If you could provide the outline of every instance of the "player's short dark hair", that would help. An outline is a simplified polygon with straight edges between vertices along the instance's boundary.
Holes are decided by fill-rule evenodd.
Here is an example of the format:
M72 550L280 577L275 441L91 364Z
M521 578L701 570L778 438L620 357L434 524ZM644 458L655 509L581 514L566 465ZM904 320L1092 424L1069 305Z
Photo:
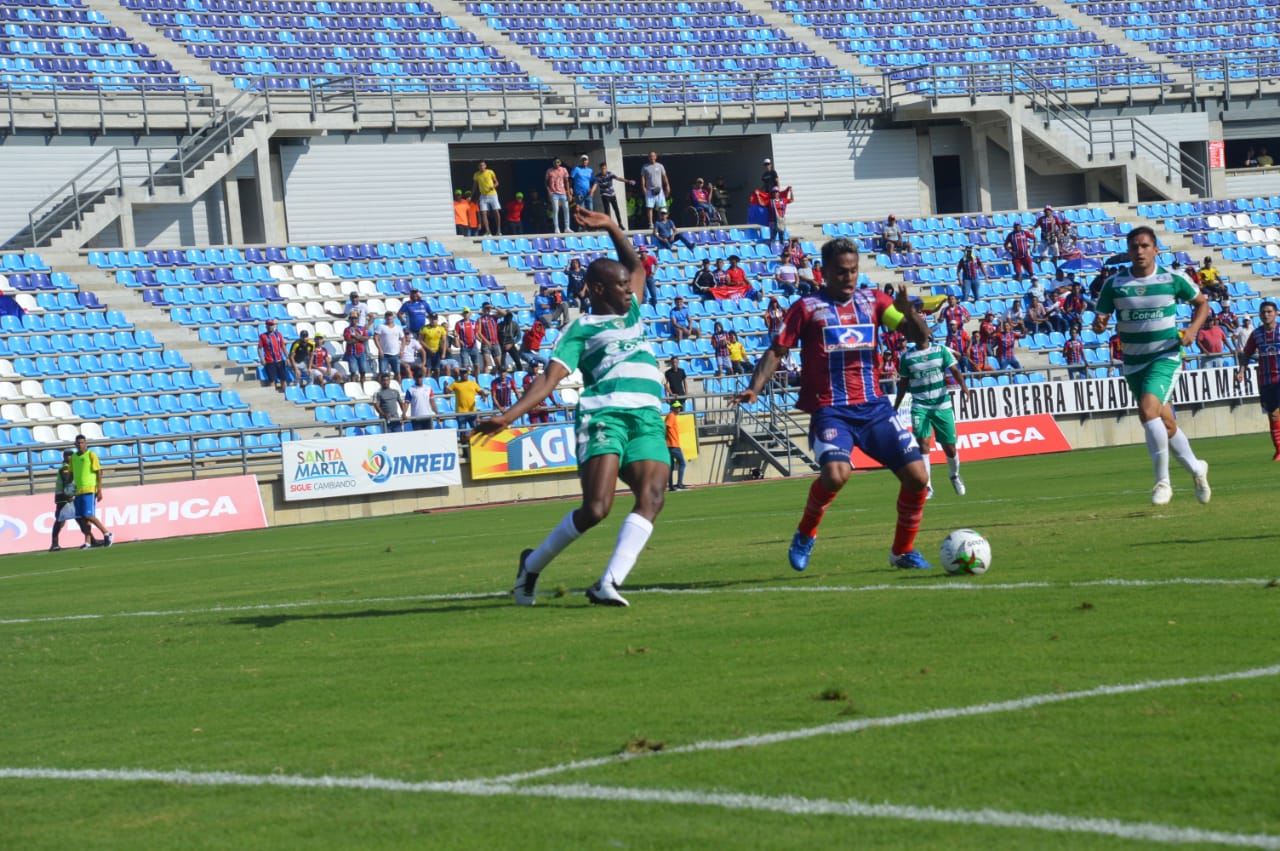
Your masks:
M1150 226L1142 225L1132 229L1126 236L1126 245L1130 247L1134 244L1135 239L1140 235L1147 235L1152 240L1153 244L1158 246L1159 242L1155 232Z
M824 267L831 265L836 257L851 253L857 255L861 253L857 243L845 237L839 237L825 242L821 249L822 262Z
M1280 310L1275 302L1268 300L1260 303L1259 307L1259 311L1269 306L1274 310Z

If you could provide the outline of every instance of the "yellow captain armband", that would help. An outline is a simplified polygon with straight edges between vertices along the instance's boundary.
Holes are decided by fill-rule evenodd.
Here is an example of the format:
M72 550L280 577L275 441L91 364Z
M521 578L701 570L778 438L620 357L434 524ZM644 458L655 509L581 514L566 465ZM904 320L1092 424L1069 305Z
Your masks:
M881 321L883 325L891 330L895 330L904 318L904 314L894 306L891 305L884 310Z

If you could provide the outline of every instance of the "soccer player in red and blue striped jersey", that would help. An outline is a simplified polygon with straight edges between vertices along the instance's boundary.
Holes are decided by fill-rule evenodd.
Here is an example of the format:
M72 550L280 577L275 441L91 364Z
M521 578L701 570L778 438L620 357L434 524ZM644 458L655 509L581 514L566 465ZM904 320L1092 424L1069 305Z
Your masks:
M1259 308L1260 325L1253 331L1240 354L1240 362L1236 377L1238 382L1244 381L1250 360L1256 354L1258 358L1257 372L1261 405L1269 417L1271 435L1275 449L1274 461L1280 461L1280 326L1277 322L1277 305L1271 301L1264 301Z
M792 303L772 344L759 361L749 386L734 397L735 404L753 404L792 347L801 348L801 375L798 407L811 415L809 441L822 471L811 486L806 506L788 553L793 569L806 569L824 513L853 473L851 454L855 446L896 474L901 483L897 504L898 520L890 556L891 565L906 568L931 567L914 547L924 508L928 476L915 437L898 420L877 379L876 356L880 326L903 332L908 340L922 345L928 338L928 326L909 301L905 286L900 286L895 299L876 289L857 289L860 252L855 242L842 238L827 242L822 249L824 280L822 289Z

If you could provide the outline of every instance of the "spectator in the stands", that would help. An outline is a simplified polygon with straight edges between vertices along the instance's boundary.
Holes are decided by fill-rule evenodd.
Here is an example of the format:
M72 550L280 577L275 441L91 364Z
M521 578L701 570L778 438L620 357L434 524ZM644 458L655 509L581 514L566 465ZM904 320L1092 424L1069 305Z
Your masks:
M283 393L290 379L289 350L281 333L277 330L275 319L268 319L265 323L265 331L259 335L257 347L258 359L262 369L263 380L274 387L278 392Z
M745 345L740 341L736 332L730 331L728 335L728 354L732 374L749 374L753 367L746 354Z
M524 230L523 224L525 213L524 193L516 192L513 200L506 205L504 212L505 232L512 235L518 235L523 234Z
M343 359L351 376L362 383L366 380L366 376L371 372L371 365L367 349L369 337L366 327L360 323L360 313L352 312L348 317L348 326L343 330L344 350Z
M1022 228L1021 222L1015 222L1012 231L1006 235L1003 245L1010 257L1015 279L1020 282L1024 274L1034 283L1036 277L1034 268L1033 255L1035 244L1035 236Z
M568 306L562 296L562 292L551 283L545 283L540 288L534 300L534 309L535 317L548 327L561 327L569 322Z
M530 424L545 424L551 422L547 404L547 400L559 404L553 390L553 395L536 406L527 414L527 419ZM533 363L530 369L525 376L522 383L522 394L528 391L530 386L539 378L544 365L545 361Z
M1027 333L1025 321L1025 314L1021 302L1015 299L1010 301L1002 321L1002 325L1007 323L1013 327L1016 332L1020 335Z
M598 171L593 178L591 191L596 199L592 206L607 214L611 211L613 215L623 229L628 229L628 222L619 209L614 182L621 182L628 186L633 186L635 181L624 178L610 171L605 162L600 162Z
M1060 315L1067 328L1081 325L1083 314L1090 309L1089 301L1083 292L1080 284L1072 282L1067 292L1062 298L1058 305Z
M546 326L539 320L535 319L528 330L523 335L519 352L520 358L526 365L545 366L547 362L547 357L539 353L545 336Z
M1238 327L1234 330L1235 344L1236 342L1235 351L1242 352L1254 330L1250 317L1246 316L1240 320Z
M401 343L399 362L399 378L407 379L423 371L425 364L425 351L417 334L405 333Z
M544 180L550 202L550 210L554 233L558 234L562 233L561 214L563 212L563 232L570 232L570 219L569 202L571 190L569 172L564 167L560 158L555 158L552 165L545 173Z
M476 397L488 398L489 394L473 379L469 370L465 366L460 368L458 378L450 384L449 390L453 394L455 402L455 411L458 415L458 425L460 430L470 430L476 422Z
M1201 367L1209 368L1222 365L1226 353L1234 351L1235 338L1227 334L1217 321L1217 316L1211 312L1196 337L1196 343L1204 356L1199 363Z
M777 287L787 296L795 295L798 291L799 277L799 270L792 262L789 253L784 250L774 272L774 280Z
M885 254L901 253L910 251L910 247L904 238L902 230L895 214L890 214L884 223L881 233L881 249Z
M707 258L703 258L700 267L694 276L690 284L694 292L704 301L715 298L714 288L717 284L716 278L711 268L711 261Z
M800 295L808 295L817 291L819 287L815 273L815 270L807 257L802 257L797 268L797 290Z
M699 215L699 220L709 224L719 224L718 213L711 203L709 191L703 178L699 177L693 181L689 194L689 201L691 206Z
M289 346L288 361L290 370L296 379L298 386L305 387L311 380L309 365L316 345L310 338L308 330L304 329L299 332L298 338Z
M453 205L456 235L461 236L471 236L472 232L469 223L469 202L463 190L455 189Z
M566 302L577 307L581 312L586 313L589 309L589 300L587 296L586 279L586 273L579 258L575 257L570 259L568 267L565 272L566 280L564 291L564 297Z
M494 405L499 410L504 410L514 404L517 397L517 390L513 376L501 366L496 366L493 371L493 375L489 389Z
M654 210L667 210L667 201L671 196L670 182L664 166L658 162L658 155L656 151L650 151L648 155L648 161L641 169L640 189L648 214L648 225L651 229L654 225Z
M780 178L770 157L763 160L763 171L761 179L761 185L764 190L768 191L778 187Z
M969 364L968 370L973 372L990 371L994 368L990 365L988 344L984 339L980 330L975 330L970 336L969 346L967 352Z
M716 378L731 374L732 369L729 357L729 337L721 322L717 321L714 324L712 333L710 337L710 343L713 350L713 355L716 366Z
M1269 153L1267 147L1260 147L1257 157L1257 163L1258 167L1269 168L1274 166L1274 162L1273 158Z
M486 302L481 305L480 315L477 320L477 330L480 348L481 365L479 369L490 370L496 366L501 366L503 361L503 355L500 343L499 318L490 303Z
M1200 269L1198 270L1201 290L1211 301L1221 300L1229 295L1225 285L1221 279L1221 275L1214 265L1212 257L1206 256L1203 260Z
M500 184L496 173L489 169L485 161L480 161L473 177L472 195L479 203L480 228L478 236L488 235L501 236L501 205L498 193Z
M962 298L976 302L979 298L979 280L988 276L986 270L981 259L975 255L972 246L965 248L962 258L958 261L956 269L958 278L961 284Z
M815 292L824 286L824 281L823 277L822 264L820 259L814 258L811 265L814 281Z
M677 342L686 339L696 339L699 335L699 330L692 320L691 314L682 297L676 296L669 315L669 320L671 331L671 339Z
M666 208L662 208L657 211L657 218L653 226L652 237L659 247L669 249L673 248L680 231L670 217Z
M315 346L309 364L309 371L311 379L319 386L323 387L328 381L341 381L343 374L334 366L330 351L326 346L324 335L317 334L315 338Z
M358 320L357 324L363 327L369 327L369 310L367 304L362 301L360 295L354 290L348 294L348 300L342 305L342 316L349 316L353 313L358 314Z
M454 325L452 331L455 343L453 348L456 353L458 365L461 369L477 372L483 368L483 360L480 353L479 324L473 317L469 308L463 308L461 316Z
M378 374L379 390L374 393L371 398L372 406L382 420L385 433L400 433L403 429L403 399L399 390L390 386L392 377L390 373L383 371Z
M746 287L745 294L749 297L754 297L753 292L748 282L746 272L740 265L740 258L736 255L729 256L729 266L725 271L726 285L734 287Z
M547 233L551 219L551 208L538 190L533 190L530 194L525 210L523 219L524 231L530 233Z
M770 241L784 240L788 238L787 212L790 205L794 203L794 196L791 185L785 188L774 188L770 190Z
M378 372L389 375L397 375L399 370L400 351L404 335L403 329L396 321L394 312L386 311L384 315L384 322L374 330L374 337L379 351Z
M1046 204L1042 212L1035 222L1035 227L1039 233L1037 245L1039 259L1049 258L1053 263L1056 271L1059 258L1060 242L1066 230L1067 223L1064 218L1056 214L1052 206Z
M989 349L992 342L999 329L999 322L993 311L989 311L980 319L978 331L983 347Z
M646 292L650 305L656 307L659 299L659 291L656 282L656 270L658 266L658 259L643 245L639 245L638 250L645 272L645 284Z
M439 378L442 373L443 361L448 353L448 330L440 323L438 315L431 312L428 316L428 324L419 334L419 338L423 346L426 368L431 376Z
M964 344L961 338L966 333L962 325L954 321L947 321L945 326L946 330L945 346L954 352L958 352L963 349Z
M1220 308L1217 315L1218 324L1230 335L1234 333L1239 324L1237 315L1232 308L1232 301L1229 297L1220 301Z
M1016 353L1017 340L1023 335L1017 331L1014 325L1011 321L1006 320L995 340L995 351L998 370L1021 370L1022 367L1017 358Z
M412 431L430 430L434 428L435 420L438 416L438 410L433 389L420 369L404 387L404 415L408 417Z
M1030 306L1027 310L1025 316L1025 327L1032 333L1040 333L1047 334L1057 329L1051 319L1050 312L1039 298L1033 298Z
M503 354L503 365L515 370L524 370L524 365L520 350L521 340L523 333L515 310L508 310L504 312L502 320L499 325L499 334L500 344Z
M940 312L940 317L949 324L953 323L962 328L970 320L970 312L960 303L955 295L948 295L944 304Z
M765 324L770 343L781 329L787 311L782 307L779 301L776 297L770 297L765 310L763 319Z
M664 373L664 380L666 395L673 401L683 401L687 396L687 374L680 365L680 357L671 357L669 361L669 367Z
M589 210L594 210L593 201L594 175L589 163L589 156L584 154L579 157L579 163L569 172L572 185L572 197L577 206Z
M1062 350L1062 355L1068 367L1068 378L1073 379L1081 379L1086 377L1084 344L1081 339L1079 326L1074 326L1070 332L1070 336L1064 343Z
M427 324L427 318L430 311L428 304L423 300L421 292L416 289L411 289L408 300L402 303L399 313L399 318L407 335L417 337Z
M717 209L717 217L722 225L728 225L728 210L731 200L731 188L727 186L725 176L718 176L710 190L711 203Z

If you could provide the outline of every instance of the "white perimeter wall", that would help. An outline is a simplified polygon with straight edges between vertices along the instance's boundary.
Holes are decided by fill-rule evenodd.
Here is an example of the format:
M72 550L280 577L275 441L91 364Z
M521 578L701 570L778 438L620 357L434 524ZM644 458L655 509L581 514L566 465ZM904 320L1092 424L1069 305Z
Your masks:
M828 222L867 218L884 218L889 212L908 217L921 215L919 166L916 133L911 129L890 129L783 133L772 135L772 149L784 185L792 185L797 200L788 215L798 220Z
M448 145L437 141L425 141L413 134L323 136L307 140L285 140L280 148L288 232L291 242L339 242L433 238L454 233Z

